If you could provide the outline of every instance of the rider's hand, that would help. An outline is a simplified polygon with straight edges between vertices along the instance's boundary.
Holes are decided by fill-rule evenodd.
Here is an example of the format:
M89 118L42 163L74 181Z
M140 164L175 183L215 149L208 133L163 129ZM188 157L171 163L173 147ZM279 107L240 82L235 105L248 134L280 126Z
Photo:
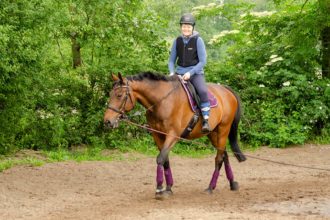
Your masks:
M191 76L190 72L188 72L184 74L182 78L187 81L188 80L189 80Z

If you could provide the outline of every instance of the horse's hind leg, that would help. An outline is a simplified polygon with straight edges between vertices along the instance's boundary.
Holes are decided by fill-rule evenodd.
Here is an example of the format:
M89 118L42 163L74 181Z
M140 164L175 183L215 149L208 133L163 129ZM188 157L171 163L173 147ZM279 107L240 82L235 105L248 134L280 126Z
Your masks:
M239 187L237 182L234 181L234 176L229 162L229 158L227 153L225 150L224 155L224 162L225 166L226 176L230 184L230 189L234 191L238 190Z
M223 125L221 126L217 126L208 136L208 137L211 141L212 145L217 149L217 155L215 161L215 170L212 177L210 184L207 190L209 192L213 192L211 191L215 189L220 170L223 162L225 163L225 167L227 179L229 180L231 189L235 191L238 187L238 185L233 179L233 173L230 166L227 153L226 154L225 147L227 138L230 130L230 126L227 126Z

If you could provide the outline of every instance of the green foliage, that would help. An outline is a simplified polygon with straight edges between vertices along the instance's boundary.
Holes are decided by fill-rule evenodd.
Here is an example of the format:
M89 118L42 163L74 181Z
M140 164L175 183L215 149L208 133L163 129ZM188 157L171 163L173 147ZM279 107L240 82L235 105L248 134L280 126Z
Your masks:
M165 23L159 20L155 12L147 7L142 1L116 1L106 2L98 0L90 1L81 0L73 1L54 1L50 0L36 1L21 0L16 2L8 1L0 1L0 48L1 56L0 69L1 73L0 84L0 154L23 148L43 149L66 148L83 143L103 148L108 139L103 131L102 120L105 105L110 86L109 73L121 71L128 74L143 70L161 69L160 66L166 66L167 44L160 36L160 29ZM79 69L71 69L71 39L73 32L79 45L83 64Z
M241 140L255 146L260 145L268 145L278 147L294 144L300 144L312 139L316 136L328 134L329 116L330 111L329 99L327 95L330 85L330 80L322 75L320 68L320 44L319 37L325 21L325 17L320 16L317 2L311 1L306 4L303 9L302 4L286 5L268 12L250 12L238 15L232 22L232 29L215 36L210 42L212 47L218 48L227 45L227 56L220 65L216 60L213 64L217 68L207 70L211 71L218 70L208 78L212 81L221 81L234 87L240 94L244 103L245 111L241 128Z
M48 0L20 0L16 1L2 0L0 4L0 155L24 148L28 148L61 151L83 144L99 149L112 149L145 151L155 155L157 151L150 136L138 128L125 124L110 132L104 130L102 120L108 93L111 87L110 72L121 72L125 75L135 74L141 71L153 70L159 72L167 72L168 52L173 39L179 34L178 21L182 13L192 11L198 19L196 28L200 33L207 44L208 62L206 67L207 79L213 82L220 82L231 86L241 95L245 111L240 128L241 140L250 145L269 145L279 147L316 140L327 143L330 132L330 80L322 75L321 65L320 32L330 24L327 8L323 1L278 1L276 6L268 1L240 1L230 0L221 5L221 1L211 2L206 0L190 1L121 0L117 1L85 0L64 1ZM188 154L192 150L209 152L208 148L181 143L175 149L175 153ZM72 54L73 38L80 47L81 66L72 68ZM133 118L141 124L146 122L143 114ZM138 105L134 111L144 112L143 108ZM58 153L59 160L67 156ZM261 12L268 9L271 13ZM94 154L91 149L88 154Z

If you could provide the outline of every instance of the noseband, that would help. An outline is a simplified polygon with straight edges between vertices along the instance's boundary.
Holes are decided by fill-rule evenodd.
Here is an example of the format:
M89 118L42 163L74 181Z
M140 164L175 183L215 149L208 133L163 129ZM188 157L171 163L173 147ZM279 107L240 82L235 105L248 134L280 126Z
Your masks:
M123 116L125 115L125 111L124 110L128 99L128 97L133 105L133 103L129 90L130 92L130 87L128 83L128 80L125 86L122 85L119 87L113 89L124 88L126 88L126 91L124 99L119 108L119 109L116 108L109 105L106 107L109 109L115 111L115 112L121 114L119 115Z

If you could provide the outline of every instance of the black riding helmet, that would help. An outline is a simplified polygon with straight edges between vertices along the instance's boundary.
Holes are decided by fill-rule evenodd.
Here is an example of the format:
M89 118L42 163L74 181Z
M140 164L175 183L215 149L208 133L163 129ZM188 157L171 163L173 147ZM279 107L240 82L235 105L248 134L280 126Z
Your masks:
M195 26L195 19L193 15L189 13L186 14L185 14L181 17L180 21L180 25L183 24L192 24L190 25Z

